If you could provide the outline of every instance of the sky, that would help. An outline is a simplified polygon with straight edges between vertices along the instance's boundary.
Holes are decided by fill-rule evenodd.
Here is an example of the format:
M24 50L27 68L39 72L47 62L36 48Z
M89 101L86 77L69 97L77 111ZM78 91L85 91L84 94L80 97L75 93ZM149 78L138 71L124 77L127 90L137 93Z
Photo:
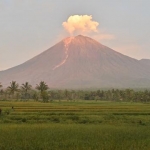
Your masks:
M150 60L150 10L149 8L150 4L150 0L87 0L89 1L81 0L0 0L0 70L4 70L20 64L28 60L46 50L54 45L64 38L70 36L70 33L64 28L63 23L67 21L70 16L77 15L81 16L82 15L92 16L92 20L99 23L97 27L98 32L82 33L95 39L101 43L125 55L127 55L133 58L140 59L145 58Z

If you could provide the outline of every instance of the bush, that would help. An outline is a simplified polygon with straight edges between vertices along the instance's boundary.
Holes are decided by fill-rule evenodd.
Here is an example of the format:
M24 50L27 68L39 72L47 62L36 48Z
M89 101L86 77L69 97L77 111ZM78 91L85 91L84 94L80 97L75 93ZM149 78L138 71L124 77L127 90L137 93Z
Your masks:
M26 118L22 118L22 122L26 122L27 121Z
M75 115L72 115L68 117L70 119L74 121L78 121L79 120L79 116Z

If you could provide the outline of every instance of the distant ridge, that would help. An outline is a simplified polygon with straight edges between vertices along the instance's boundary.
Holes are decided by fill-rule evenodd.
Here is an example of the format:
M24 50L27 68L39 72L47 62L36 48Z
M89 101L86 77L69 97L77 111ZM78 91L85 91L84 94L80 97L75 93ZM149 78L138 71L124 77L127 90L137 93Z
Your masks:
M150 65L150 59L142 59L139 61L146 65Z
M150 61L141 60L137 60L124 55L111 49L88 37L79 35L74 37L69 37L64 39L49 49L37 56L18 66L9 69L4 71L0 71L0 82L6 87L10 82L10 81L14 80L21 84L27 81L34 86L42 80L43 80L48 84L50 88L130 88L128 87L135 88L150 87Z

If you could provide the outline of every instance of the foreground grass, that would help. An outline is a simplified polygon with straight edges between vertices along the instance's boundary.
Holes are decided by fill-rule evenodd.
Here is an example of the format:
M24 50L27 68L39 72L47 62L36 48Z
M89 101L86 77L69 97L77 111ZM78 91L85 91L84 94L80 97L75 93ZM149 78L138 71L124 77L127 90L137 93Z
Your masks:
M64 124L37 124L39 125L33 124L0 124L0 149L7 150L60 150L58 149L65 150L150 150L150 131L147 127L143 126L127 126L99 125L95 125L87 124L89 125L74 124L70 125Z
M0 116L0 150L68 150L150 150L150 104L136 103L115 102L89 101L78 101L74 102L60 101L62 102L57 101L49 103L35 102L31 101L27 102L1 101L0 104L0 108L2 109L2 113ZM11 109L13 105L14 109Z

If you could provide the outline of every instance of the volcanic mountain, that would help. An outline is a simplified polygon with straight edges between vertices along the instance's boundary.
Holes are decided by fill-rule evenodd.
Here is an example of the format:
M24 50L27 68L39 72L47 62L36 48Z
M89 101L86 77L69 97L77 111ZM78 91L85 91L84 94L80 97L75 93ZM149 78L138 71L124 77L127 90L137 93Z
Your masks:
M142 59L139 61L143 63L143 64L150 65L150 59Z
M115 51L111 49L88 37L79 35L75 37L69 37L61 41L49 49L45 51L39 55L20 65L4 71L0 71L0 82L6 87L12 80L16 81L21 84L27 81L31 84L35 85L41 81L45 81L49 86L51 88L111 88L144 87L150 87L150 66L138 60L129 57Z

